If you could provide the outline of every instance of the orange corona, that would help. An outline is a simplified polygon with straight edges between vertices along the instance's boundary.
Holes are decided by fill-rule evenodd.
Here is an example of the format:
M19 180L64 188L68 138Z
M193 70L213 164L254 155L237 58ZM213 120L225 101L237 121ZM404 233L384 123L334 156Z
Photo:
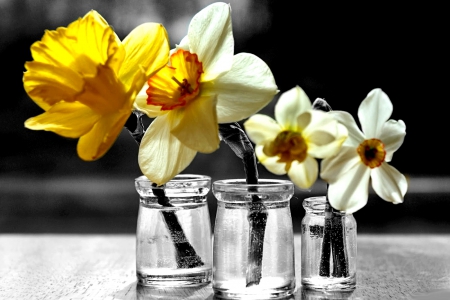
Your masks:
M307 147L306 143L301 134L297 132L287 131L283 131L278 134L274 141L266 144L263 148L263 152L268 156L278 156L279 158L278 162L282 162L286 163L285 171L288 171L293 161L296 160L300 163L304 161L307 155Z
M147 81L149 86L146 92L148 96L147 103L149 105L161 106L161 110L170 110L187 105L196 98L200 91L200 78L203 71L202 63L198 59L197 55L181 49L180 49L170 56L170 63L159 71Z
M369 139L364 141L358 146L357 151L363 163L367 166L373 169L380 166L385 160L386 152L384 148L384 144L378 139Z

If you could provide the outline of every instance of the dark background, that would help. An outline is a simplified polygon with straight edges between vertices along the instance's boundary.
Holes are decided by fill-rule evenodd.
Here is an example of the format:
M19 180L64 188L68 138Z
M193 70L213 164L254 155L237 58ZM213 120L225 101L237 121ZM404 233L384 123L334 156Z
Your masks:
M312 101L318 97L325 98L335 110L346 110L356 117L358 106L370 90L381 87L395 104L392 118L405 120L407 134L404 143L390 163L409 178L409 190L402 205L392 205L371 194L368 205L355 214L361 232L414 232L431 233L450 232L449 208L450 179L447 112L449 71L448 54L449 21L443 14L444 8L430 5L400 6L372 4L344 5L315 4L287 1L235 0L231 3L236 52L250 52L262 58L271 68L281 94L296 85L302 86ZM138 0L130 1L0 0L0 84L1 88L0 137L0 232L134 232L138 203L133 181L140 173L137 158L138 147L125 129L107 155L95 162L83 162L76 155L76 140L67 139L50 132L24 129L24 121L43 112L25 94L22 83L24 63L32 59L29 48L33 42L40 40L45 30L66 26L92 9L96 10L111 24L122 40L134 27L144 22L162 22L168 31L172 48L187 32L188 23L194 14L213 1ZM198 173L211 176L213 180L243 177L243 166L224 143L214 154L199 154L184 173ZM296 230L304 213L301 202L305 197L325 194L325 184L319 181L310 192L297 190L291 206ZM262 112L271 116L279 94ZM260 178L282 178L269 173L260 165ZM213 221L215 212L215 199L211 194L209 203Z

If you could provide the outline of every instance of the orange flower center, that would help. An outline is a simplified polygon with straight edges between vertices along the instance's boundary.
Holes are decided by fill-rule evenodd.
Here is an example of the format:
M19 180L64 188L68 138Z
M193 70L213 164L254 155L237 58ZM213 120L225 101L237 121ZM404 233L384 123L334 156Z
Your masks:
M161 106L161 110L172 110L178 107L183 107L196 98L200 91L200 77L203 72L202 64L198 59L197 55L181 49L170 56L170 64L166 66L149 78L148 83L149 87L146 92L148 96L147 101L149 105Z
M296 160L299 162L303 162L306 158L307 154L307 145L301 134L297 132L287 131L283 131L278 134L274 141L268 143L263 147L263 151L266 155L271 157L278 156L279 158L278 162L282 162L286 163L285 171L288 171L293 161Z
M367 166L373 169L380 166L385 160L386 152L384 148L384 144L378 139L371 139L363 141L358 147L357 151L363 163Z

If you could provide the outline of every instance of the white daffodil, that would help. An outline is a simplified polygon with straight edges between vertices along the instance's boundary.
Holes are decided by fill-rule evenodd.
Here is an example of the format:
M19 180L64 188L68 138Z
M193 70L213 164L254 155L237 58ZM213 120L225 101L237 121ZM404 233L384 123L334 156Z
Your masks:
M156 117L143 137L139 152L139 163L141 170L149 179L158 184L164 184L187 167L194 158L197 152L211 153L219 147L218 123L237 122L257 112L269 102L278 91L271 71L263 61L254 55L245 53L234 55L234 41L232 31L230 5L223 3L213 3L194 16L190 23L187 35L171 53L169 64L149 79L147 88L137 98L135 104L137 108L151 117Z
M255 151L260 162L271 172L278 175L288 174L289 178L300 188L307 189L311 187L317 179L318 171L318 164L316 158L324 158L336 155L347 136L347 131L345 127L337 122L332 116L322 111L314 110L308 97L302 89L297 86L281 95L279 100L275 107L275 120L267 116L258 114L251 117L243 124L250 139L256 144Z
M349 136L341 150L336 156L323 160L321 166L321 177L329 183L328 196L331 206L338 210L353 213L366 205L368 198L369 182L371 178L373 190L384 200L397 204L403 202L403 198L407 190L407 182L404 175L388 164L391 160L394 153L403 143L406 127L403 121L388 120L392 113L394 107L387 95L380 89L373 89L362 102L358 111L358 117L363 131L361 132L351 114L341 111L335 111L329 112L348 128Z

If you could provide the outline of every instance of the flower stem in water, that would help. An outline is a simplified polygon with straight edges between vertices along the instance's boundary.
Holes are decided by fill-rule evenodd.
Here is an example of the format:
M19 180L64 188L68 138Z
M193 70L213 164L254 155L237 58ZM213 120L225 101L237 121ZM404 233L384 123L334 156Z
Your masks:
M179 268L193 268L203 266L204 264L186 237L184 232L174 211L161 211L165 223L168 229L175 249L177 266ZM138 111L134 111L126 122L125 126L139 146L145 131L142 119L143 113ZM165 207L173 207L169 200L165 195L164 189L160 188L152 189L153 193L158 199L158 204Z
M268 214L266 207L257 195L252 195L252 202L249 207L247 218L249 222L249 245L247 253L246 286L259 285L262 274L262 268L263 250L265 231ZM238 123L228 123L226 124L219 124L219 131L221 138L233 151L243 161L247 184L258 184L258 175L255 152L251 143L247 136ZM250 189L249 192L256 192Z

